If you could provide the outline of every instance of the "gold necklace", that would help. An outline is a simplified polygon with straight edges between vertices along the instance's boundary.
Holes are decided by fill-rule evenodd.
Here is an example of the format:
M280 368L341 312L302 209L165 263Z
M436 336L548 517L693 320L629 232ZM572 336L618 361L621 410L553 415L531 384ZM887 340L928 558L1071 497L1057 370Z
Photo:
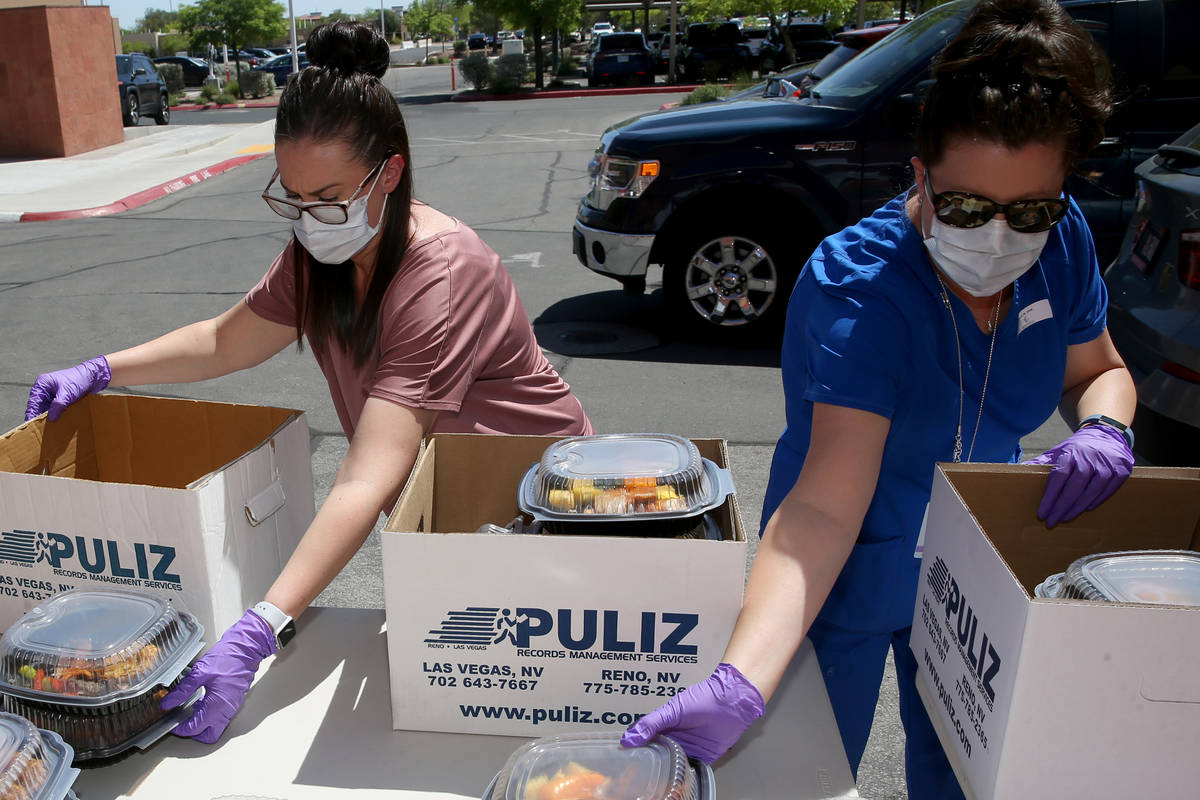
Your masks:
M935 267L934 272L940 286L942 302L950 313L955 337L958 361L959 409L953 456L953 462L960 463L963 447L962 434L962 420L964 401L964 391L961 343L955 315L945 283ZM966 461L970 462L981 421L996 338L1001 305L1004 293L1002 289L997 298L997 302L992 315L988 322L988 330L991 334L988 357L981 393L978 415Z

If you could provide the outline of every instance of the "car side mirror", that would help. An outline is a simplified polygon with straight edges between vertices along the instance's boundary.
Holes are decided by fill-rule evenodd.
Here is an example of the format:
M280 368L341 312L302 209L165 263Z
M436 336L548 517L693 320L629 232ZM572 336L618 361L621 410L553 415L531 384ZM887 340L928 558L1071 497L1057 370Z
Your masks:
M145 68L138 67L133 70L133 76L146 75L147 73Z

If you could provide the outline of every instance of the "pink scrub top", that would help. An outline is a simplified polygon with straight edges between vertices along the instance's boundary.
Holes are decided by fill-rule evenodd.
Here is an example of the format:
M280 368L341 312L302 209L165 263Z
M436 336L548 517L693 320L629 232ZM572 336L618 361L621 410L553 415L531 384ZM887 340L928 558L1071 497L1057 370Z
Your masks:
M429 432L448 432L567 435L590 434L594 431L578 400L542 353L513 283L497 254L468 227L455 219L453 227L411 244L385 295L381 312L377 355L359 368L331 336L323 349L312 348L327 381L344 433L351 439L367 397L379 397L405 406L439 411ZM294 327L296 318L294 239L245 298L251 310L269 321Z

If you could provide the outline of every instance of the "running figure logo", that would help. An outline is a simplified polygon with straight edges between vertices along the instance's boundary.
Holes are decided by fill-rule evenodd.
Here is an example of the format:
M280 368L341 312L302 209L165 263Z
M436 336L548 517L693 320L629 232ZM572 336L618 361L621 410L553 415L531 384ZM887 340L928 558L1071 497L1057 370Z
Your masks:
M496 630L500 632L492 642L494 644L503 642L507 637L514 645L518 645L517 632L517 627L520 622L528 619L527 615L521 615L517 617L510 617L510 609L504 608L497 617L495 623Z

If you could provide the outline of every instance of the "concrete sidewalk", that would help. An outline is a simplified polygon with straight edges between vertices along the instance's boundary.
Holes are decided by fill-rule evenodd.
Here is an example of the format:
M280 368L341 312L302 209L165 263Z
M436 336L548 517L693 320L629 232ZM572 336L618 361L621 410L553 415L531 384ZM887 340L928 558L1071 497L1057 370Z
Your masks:
M273 152L274 120L256 124L224 124L127 128L125 142L66 158L28 160L0 159L0 222L33 221L112 214L132 208ZM213 112L216 121L221 112Z

